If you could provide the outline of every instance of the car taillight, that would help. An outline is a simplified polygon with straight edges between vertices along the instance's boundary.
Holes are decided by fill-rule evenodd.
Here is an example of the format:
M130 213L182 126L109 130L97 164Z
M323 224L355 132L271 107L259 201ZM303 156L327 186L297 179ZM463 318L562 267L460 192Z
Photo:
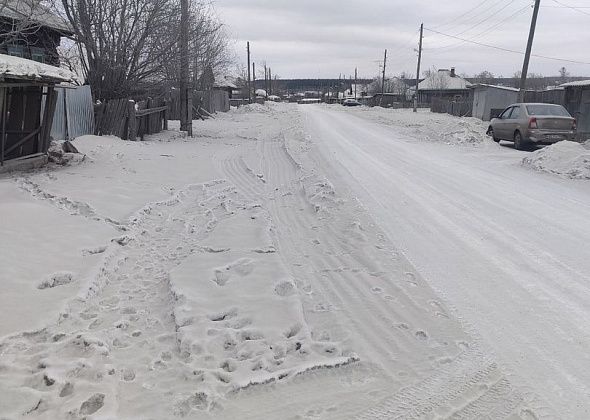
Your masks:
M531 117L529 121L529 128L532 129L537 129L538 127L537 121L536 117Z
M577 129L577 121L574 119L572 122L572 131L576 131Z

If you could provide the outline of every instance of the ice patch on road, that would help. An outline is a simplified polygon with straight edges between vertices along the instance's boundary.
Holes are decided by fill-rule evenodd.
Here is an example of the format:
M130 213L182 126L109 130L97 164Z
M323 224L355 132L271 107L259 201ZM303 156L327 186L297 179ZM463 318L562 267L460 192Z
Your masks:
M535 170L541 171L563 176L572 179L590 179L590 141L583 144L569 141L563 141L544 148L533 153L522 160L522 166Z

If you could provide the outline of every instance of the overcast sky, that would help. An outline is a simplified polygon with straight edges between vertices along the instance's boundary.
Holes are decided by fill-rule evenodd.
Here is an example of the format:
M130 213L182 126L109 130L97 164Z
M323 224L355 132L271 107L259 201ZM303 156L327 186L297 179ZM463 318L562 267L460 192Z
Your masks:
M398 74L405 71L415 74L419 26L422 21L426 28L459 37L512 50L525 51L534 0L289 0L214 0L218 17L225 23L239 61L246 63L246 41L250 41L254 61L260 64L265 60L281 78L326 78L354 74L354 68L358 67L360 77L372 77L378 74L385 48L389 49L388 74ZM533 54L590 63L590 0L542 0ZM423 69L456 67L458 73L474 74L483 70L509 77L522 67L523 56L468 43L425 30ZM574 75L590 75L590 64L576 64L533 57L529 71L556 76L563 65ZM579 7L576 11L565 6Z

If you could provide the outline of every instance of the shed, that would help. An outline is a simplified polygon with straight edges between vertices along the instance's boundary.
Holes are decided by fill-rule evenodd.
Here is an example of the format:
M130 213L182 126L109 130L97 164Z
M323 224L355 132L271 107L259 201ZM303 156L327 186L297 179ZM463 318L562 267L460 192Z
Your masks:
M565 88L565 106L568 110L577 120L577 125L578 137L582 140L590 139L590 80L583 80L560 85Z
M57 96L53 87L58 83L71 81L74 77L69 71L56 67L17 57L0 54L0 167L4 169L8 162L36 158L35 160L45 162L50 141L50 135Z
M511 104L516 103L518 99L519 90L514 88L509 87L485 84L472 85L473 93L473 107L472 116L483 120L488 121L499 115L499 113Z

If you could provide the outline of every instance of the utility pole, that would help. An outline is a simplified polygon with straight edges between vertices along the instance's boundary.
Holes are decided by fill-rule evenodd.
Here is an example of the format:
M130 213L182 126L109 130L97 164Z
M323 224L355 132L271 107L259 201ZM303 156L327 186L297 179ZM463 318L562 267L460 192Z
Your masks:
M387 54L387 49L385 49L384 59L383 66L382 85L382 89L380 103L380 107L382 104L383 99L385 92L385 78L386 74Z
M418 102L418 87L420 80L421 60L422 56L423 34L423 32L424 26L422 22L420 29L420 35L418 55L417 72L416 79L416 83L414 99L414 105L413 112L417 112Z
M256 100L256 70L255 64L253 61L252 66L252 79L254 94L254 100Z
M189 27L189 13L188 0L181 0L180 42L180 97L181 105L180 107L181 131L186 131L188 136L192 138L192 93L189 84L189 54L188 49Z
M269 93L267 94L271 95L273 94L272 91L272 72L270 66L268 71L269 75L269 77L268 75L269 81Z
M250 48L250 44L251 43L247 42L247 51L248 71L248 103L252 103L252 93L251 74L251 63Z
M264 63L264 89L267 93L268 96L268 71L267 66L265 61Z
M519 98L519 102L524 102L525 96L527 77L530 59L536 27L537 20L540 6L540 0L535 0L534 10L532 19L531 24L527 46L522 71L521 77Z
M355 72L354 81L355 85L354 86L354 95L355 101L357 98L357 86L358 72L358 68L355 68Z

